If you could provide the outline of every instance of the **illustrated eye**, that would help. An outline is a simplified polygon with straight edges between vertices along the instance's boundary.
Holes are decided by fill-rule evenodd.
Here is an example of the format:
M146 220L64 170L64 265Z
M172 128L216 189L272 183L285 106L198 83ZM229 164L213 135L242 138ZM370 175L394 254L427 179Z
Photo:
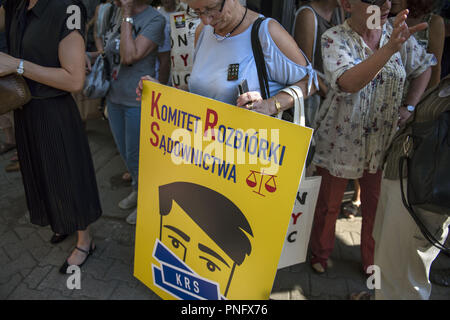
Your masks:
M209 271L214 272L215 272L217 268L220 272L222 270L214 263L210 260L204 257L200 256L200 259L202 259L206 261L207 263L206 265Z
M172 238L172 246L175 248L179 248L181 244L181 246L182 246L181 242L179 240L172 236L168 236L171 240Z

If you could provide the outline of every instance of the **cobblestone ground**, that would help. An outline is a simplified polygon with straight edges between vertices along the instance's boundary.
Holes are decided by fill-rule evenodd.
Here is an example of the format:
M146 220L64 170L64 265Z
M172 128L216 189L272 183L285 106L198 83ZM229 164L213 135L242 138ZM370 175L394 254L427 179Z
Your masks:
M20 172L6 173L2 168L8 164L13 152L0 156L0 299L61 299L65 300L76 299L147 299L154 300L160 298L133 276L134 248L135 228L127 224L124 219L131 211L122 211L116 204L130 192L130 186L120 180L125 168L116 150L107 123L102 120L92 120L88 122L87 130L94 161L104 214L91 228L98 248L83 268L80 291L67 289L67 276L60 275L58 270L74 246L76 239L74 234L58 245L48 243L52 233L49 227L38 227L29 223L23 187ZM271 298L278 299L304 300L347 299L349 294L356 291L367 290L364 276L360 270L360 256L359 249L361 218L357 217L352 220L338 219L336 231L337 237L335 249L332 255L333 266L323 275L314 274L308 264L300 264L277 271ZM434 285L431 299L450 299L450 289ZM436 261L435 266L441 269L450 268L450 258L443 256Z

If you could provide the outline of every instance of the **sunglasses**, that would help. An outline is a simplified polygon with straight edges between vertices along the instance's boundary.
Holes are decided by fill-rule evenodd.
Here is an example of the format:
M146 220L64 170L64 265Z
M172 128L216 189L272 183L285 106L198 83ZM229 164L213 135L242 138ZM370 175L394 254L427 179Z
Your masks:
M369 4L378 6L379 7L380 7L388 0L361 0L361 2Z

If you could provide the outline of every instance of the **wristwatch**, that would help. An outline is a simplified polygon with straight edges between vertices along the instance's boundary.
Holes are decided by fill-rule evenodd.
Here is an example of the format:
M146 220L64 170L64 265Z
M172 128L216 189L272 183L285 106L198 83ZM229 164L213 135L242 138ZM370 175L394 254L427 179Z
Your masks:
M274 100L275 106L276 107L278 114L281 110L281 105L278 100L274 97Z
M23 75L24 71L24 66L23 68L24 62L23 58L21 61L20 59L19 65L20 66L18 66L16 71L18 75Z
M131 24L132 26L134 23L134 22L133 18L129 17L124 17L122 20L122 22L127 22Z
M415 110L415 106L411 105L405 105L407 104L403 105L405 108L406 106L406 108L409 112L413 112Z

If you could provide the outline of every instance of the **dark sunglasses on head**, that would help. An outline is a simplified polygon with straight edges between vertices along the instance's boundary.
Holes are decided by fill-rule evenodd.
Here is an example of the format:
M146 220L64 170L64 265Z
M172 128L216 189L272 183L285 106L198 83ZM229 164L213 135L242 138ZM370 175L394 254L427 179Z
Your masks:
M368 4L375 5L380 7L388 0L362 0L360 1Z

